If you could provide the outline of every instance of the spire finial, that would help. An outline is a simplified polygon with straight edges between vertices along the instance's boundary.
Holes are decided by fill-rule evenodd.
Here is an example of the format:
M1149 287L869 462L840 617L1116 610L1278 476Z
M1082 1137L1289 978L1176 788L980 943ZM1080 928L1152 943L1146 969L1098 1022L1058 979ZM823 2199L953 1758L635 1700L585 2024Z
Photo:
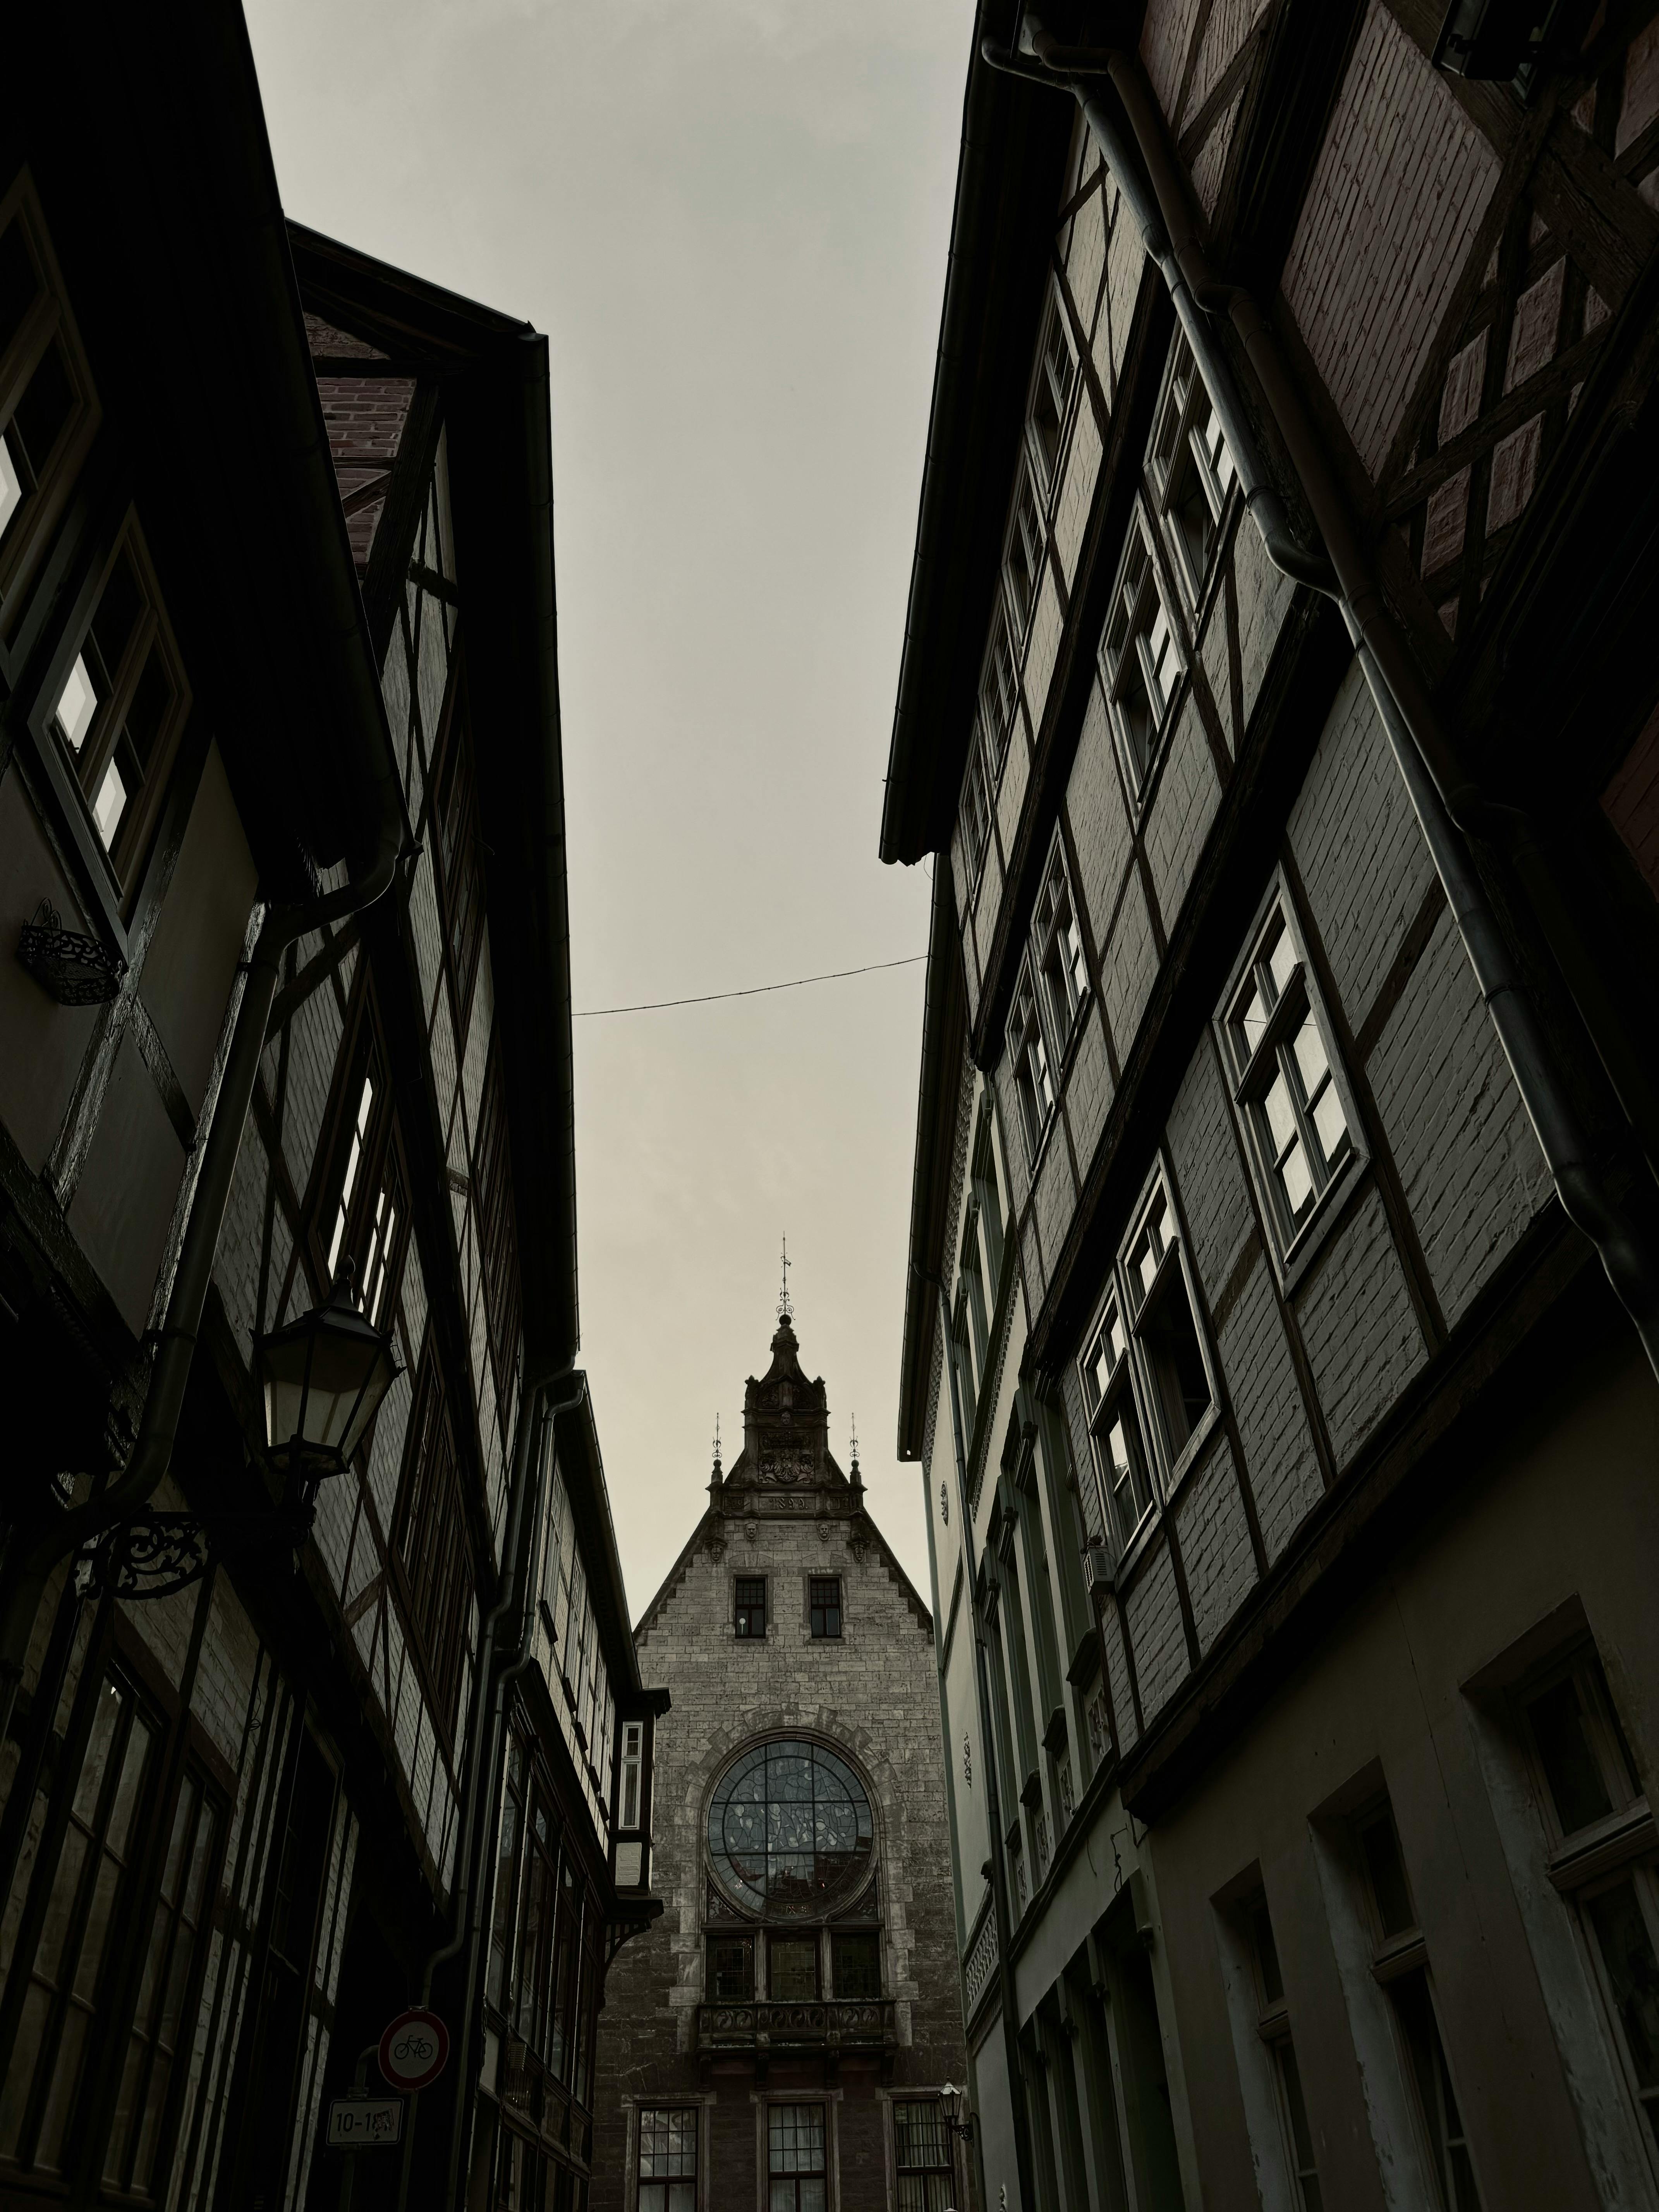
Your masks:
M793 1302L788 1290L787 1279L790 1263L787 1257L786 1233L782 1240L782 1279L778 1310L779 1322L793 1322Z
M859 1464L860 1450L856 1429L856 1415L853 1413L850 1416L850 1436L849 1454L852 1470L857 1470Z
M714 1475L718 1478L720 1473L722 1455L720 1413L716 1412L713 1449L713 1462Z

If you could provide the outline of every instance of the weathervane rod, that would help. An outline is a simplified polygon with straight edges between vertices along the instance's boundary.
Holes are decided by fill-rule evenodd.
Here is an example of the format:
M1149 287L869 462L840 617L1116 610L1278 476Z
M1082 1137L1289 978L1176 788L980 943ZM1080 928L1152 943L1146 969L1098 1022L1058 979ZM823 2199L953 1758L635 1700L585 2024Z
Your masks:
M782 1239L782 1281L778 1310L781 1322L793 1319L793 1304L788 1289L787 1278L790 1264L787 1256L786 1232Z

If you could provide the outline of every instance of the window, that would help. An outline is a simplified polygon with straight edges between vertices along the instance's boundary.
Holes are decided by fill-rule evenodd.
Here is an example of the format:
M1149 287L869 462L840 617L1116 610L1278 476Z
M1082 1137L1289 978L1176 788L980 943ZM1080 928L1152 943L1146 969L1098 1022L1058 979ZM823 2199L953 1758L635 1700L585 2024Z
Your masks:
M753 1936L710 1937L708 1944L708 1990L714 2002L748 2003L755 1998Z
M644 2108L640 2112L638 2212L696 2212L697 2108Z
M1032 927L1033 950L1056 1048L1062 1057L1077 1016L1087 995L1089 982L1081 933L1069 887L1063 847L1056 834L1043 886L1036 903Z
M1029 1156L1034 1164L1041 1150L1055 1100L1033 981L1028 962L1016 988L1013 1008L1007 1030L1009 1062Z
M325 1270L331 1281L349 1263L361 1310L374 1325L386 1329L398 1294L408 1237L410 1214L391 1098L373 1006L363 1005L357 1042L350 1059L334 1142L323 1185L325 1195L316 1218L319 1237L326 1231Z
M1113 1293L1095 1330L1083 1369L1103 1508L1108 1529L1115 1534L1120 1552L1126 1549L1151 1506L1153 1495L1150 1467L1141 1434L1120 1299Z
M814 1577L809 1578L809 1602L810 1632L812 1638L839 1638L842 1633L841 1583L838 1577Z
M1575 1902L1595 1978L1631 2094L1650 2130L1659 2136L1659 1870L1650 1848L1654 1831L1633 1760L1597 1656L1588 1647L1525 1692L1520 1700L1530 1758L1539 1780L1553 1850L1549 1863L1551 1880Z
M0 628L11 632L14 615L47 543L47 536L97 426L99 410L37 203L27 179L20 178L0 199L0 372L12 410L0 424Z
M0 2158L45 2174L65 2174L78 2150L73 2126L83 2079L91 2077L100 2039L109 2029L110 1966L131 1903L134 1850L141 1843L159 1733L124 1677L112 1671L97 1686L84 1750L47 1881L35 1881L23 1909L3 2026L13 2033L0 2072Z
M1023 640L1040 587L1045 545L1043 525L1029 469L1022 464L1018 475L1012 515L1004 560L1003 575L1015 640Z
M1469 2149L1436 2014L1425 1952L1390 1809L1385 1802L1363 1815L1354 1824L1358 1852L1372 1923L1373 1973L1389 1998L1439 2212L1480 2212L1480 2203Z
M1347 1108L1339 1087L1302 951L1281 896L1276 896L1231 994L1220 1026L1237 1109L1249 1136L1250 1155L1277 1234L1281 1258L1287 1255L1355 1155Z
M866 1880L873 1846L873 1821L867 1795L848 1763L825 1746L803 1741L780 1740L757 1746L738 1756L720 1777L709 1807L708 1834L709 1854L716 1878L743 1910L777 1915L811 1913L856 1895Z
M1028 417L1028 437L1032 465L1045 498L1051 500L1057 486L1060 455L1078 379L1078 364L1066 315L1058 293L1051 289L1043 325Z
M628 1723L623 1724L620 1779L619 1828L629 1832L640 1826L641 1791L643 1723Z
M991 818L990 800L986 773L984 745L980 721L976 715L972 730L964 774L960 812L963 836L969 876L975 878L988 841Z
M504 1402L511 1390L518 1351L520 1321L520 1288L513 1188L499 1030L492 1040L480 1104L473 1152L474 1194L483 1269L486 1301L495 1350L499 1393Z
M454 994L458 1034L465 1034L484 923L483 889L480 865L476 786L473 773L464 683L459 688L452 708L448 736L434 797L447 937Z
M1217 542L1224 504L1237 477L1234 465L1185 336L1177 331L1151 450L1150 477L1194 602L1200 597Z
M424 1658L438 1726L447 1741L453 1730L467 1642L467 1619L471 1606L471 1565L460 1499L457 1461L435 1346L430 1331L416 1385L392 1533L407 1596L405 1610Z
M1131 1540L1212 1409L1213 1395L1171 1204L1160 1172L1114 1273L1102 1310L1085 1343L1081 1370L1104 1522L1123 1551Z
M832 1966L834 1996L842 2000L878 2000L881 1995L880 1951L879 1937L873 1933L836 1933L832 1939Z
M951 1354L957 1370L964 1433L963 1444L970 1449L977 1416L977 1375L969 1286L965 1279L959 1286L951 1318Z
M769 2212L826 2212L827 2181L825 2108L821 2105L773 2105L769 2111Z
M74 658L59 682L48 720L61 757L76 781L120 890L131 889L143 857L188 704L188 693L136 519L129 516L98 584L96 599Z
M1123 562L1099 647L1099 662L1112 721L1131 790L1139 796L1145 789L1164 732L1182 664L1151 548L1139 522L1132 521Z
M981 690L981 730L983 733L988 791L994 794L1006 753L1008 737L1017 708L1018 687L1006 622L1000 611L994 617Z
M977 1225L984 1244L986 1279L994 1287L1000 1283L1005 1245L1002 1205L997 1176L992 1105L988 1094L982 1103L974 1142L969 1178Z
M1257 2031L1270 2057L1280 2124L1297 2202L1304 2212L1322 2212L1323 2203L1272 1925L1264 1894L1258 1893L1244 1907L1243 1917L1254 1972L1258 2013Z
M735 1611L735 1630L738 1638L764 1638L766 1632L766 1583L764 1577L738 1577L736 1583Z
M124 2075L105 2154L104 2180L114 2188L143 2196L155 2195L178 2058L194 2024L204 1924L217 1872L221 1813L193 1766L187 1766L175 1810L152 1923L136 2016L132 2023Z
M949 2136L945 2126L942 2108L939 2102L896 2101L893 2105L898 2212L945 2212L951 2200L952 2171Z
M769 1942L769 1996L775 2001L787 2002L814 2001L818 1996L818 1938L811 1936L782 1937L773 1936Z

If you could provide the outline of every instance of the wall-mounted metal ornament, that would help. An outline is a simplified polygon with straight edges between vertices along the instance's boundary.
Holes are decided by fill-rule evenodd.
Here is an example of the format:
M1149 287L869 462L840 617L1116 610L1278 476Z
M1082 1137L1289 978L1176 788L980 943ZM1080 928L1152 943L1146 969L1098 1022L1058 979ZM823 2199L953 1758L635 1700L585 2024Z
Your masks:
M313 1516L310 1510L288 1508L273 1511L197 1515L184 1511L162 1511L137 1516L89 1540L76 1556L76 1592L83 1597L108 1592L128 1601L173 1595L198 1581L216 1562L260 1548L298 1552L308 1534Z
M93 938L63 929L58 912L43 897L32 921L22 927L15 953L20 963L58 1004L70 1006L104 1003L118 996L129 966L125 957Z

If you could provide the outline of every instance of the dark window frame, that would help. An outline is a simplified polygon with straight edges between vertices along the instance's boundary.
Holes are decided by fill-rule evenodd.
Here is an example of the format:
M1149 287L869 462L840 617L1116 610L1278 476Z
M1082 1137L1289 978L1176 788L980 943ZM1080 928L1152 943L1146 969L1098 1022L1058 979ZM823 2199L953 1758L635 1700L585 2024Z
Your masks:
M955 2187L952 2140L945 2124L942 2102L937 2098L894 2097L891 2105L894 2159L897 2212L945 2212Z
M1147 450L1146 473L1148 490L1194 614L1202 607L1216 573L1231 507L1243 500L1237 470L1185 333L1178 326L1174 332Z
M842 1578L838 1576L812 1576L808 1577L808 1623L810 1638L814 1640L841 1640L843 1617Z
M1031 1172L1035 1176L1047 1139L1056 1120L1059 1096L1040 1008L1040 1000L1029 953L1017 977L1006 1031L1008 1061Z
M694 2104L641 2107L637 2115L635 2212L695 2212L698 2199L701 2106ZM647 2124L659 2121L669 2124L662 2132L666 2139L647 2148ZM673 2141L675 2122L689 2123L689 2148L684 2139L684 2124L680 2130L681 2141ZM648 2156L652 2162L652 2172L645 2171ZM670 2161L658 2169L660 2160Z
M447 1384L434 1332L430 1324L416 1368L387 1548L410 1635L425 1677L434 1721L445 1747L453 1745L464 1661L472 1656L469 1627L473 1594L472 1565L463 1494L464 1469L448 1407Z
M1480 2212L1480 2197L1472 2147L1462 2118L1452 2064L1440 2023L1428 1954L1391 1804L1382 1795L1355 1812L1350 1824L1354 1864L1365 1908L1373 1978L1384 1993L1402 2082L1413 2113L1425 2174L1436 2190L1440 2212Z
M793 2183L792 2212L805 2212L809 2203L830 2203L830 2106L820 2099L792 2097L789 2100L769 2104L767 2110L767 2171L769 2212L783 2212L779 2191ZM820 2115L822 2163L808 2166L788 2163L791 2149L799 2154L800 2145L780 2146L776 2122L781 2113L815 2111ZM821 2185L816 2199L802 2198L802 2183L817 2182Z
M1104 1524L1122 1559L1140 1545L1203 1455L1221 1415L1221 1381L1208 1332L1206 1313L1176 1201L1173 1174L1161 1156L1148 1177L1085 1340L1078 1363ZM1115 1423L1121 1422L1127 1450L1126 1472L1120 1480L1109 1440ZM1188 1401L1194 1353L1208 1396L1195 1412ZM1123 1500L1126 1494L1134 1509L1132 1523ZM1190 1341L1182 1341L1183 1316Z
M734 1634L738 1640L764 1640L768 1634L769 1595L767 1587L768 1578L763 1575L734 1577L733 1608ZM752 1595L757 1589L759 1596ZM745 1597L745 1589L751 1594Z
M102 421L102 408L70 303L38 192L27 167L15 173L0 200L0 245L16 229L33 268L38 289L9 339L0 330L0 436L19 481L21 501L0 532L0 665L10 675L29 649L42 607L28 608L39 574ZM70 390L70 410L48 448L34 454L14 450L13 428L42 362L55 346Z

